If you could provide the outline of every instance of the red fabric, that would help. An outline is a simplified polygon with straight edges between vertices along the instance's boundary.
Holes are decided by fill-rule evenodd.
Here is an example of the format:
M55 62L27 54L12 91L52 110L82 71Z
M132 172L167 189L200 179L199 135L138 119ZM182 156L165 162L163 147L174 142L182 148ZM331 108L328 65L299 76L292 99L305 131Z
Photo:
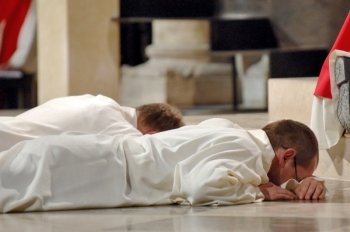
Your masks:
M330 81L329 66L329 55L328 55L324 62L322 67L320 73L314 95L327 98L332 98ZM335 42L332 47L330 51L331 52L336 49L345 51L350 52L350 13L349 13L337 37Z
M0 65L8 63L11 57L17 48L17 42L19 34L27 13L30 6L31 0L0 0L0 22L3 23L5 22L5 29L4 27L2 42L0 50Z

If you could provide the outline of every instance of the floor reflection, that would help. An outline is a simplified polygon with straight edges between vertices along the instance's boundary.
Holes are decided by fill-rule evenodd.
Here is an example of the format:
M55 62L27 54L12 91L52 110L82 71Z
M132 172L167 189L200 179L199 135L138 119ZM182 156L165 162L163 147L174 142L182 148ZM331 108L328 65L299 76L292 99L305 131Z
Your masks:
M136 207L112 209L86 210L26 213L0 214L0 231L13 232L17 231L36 232L48 232L71 231L79 232L98 231L150 231L154 232L159 231L180 232L199 231L203 232L210 231L220 232L235 231L255 232L260 231L273 231L283 232L296 231L301 232L324 231L329 232L350 231L350 185L350 181L326 180L326 184L329 188L328 197L326 201L294 201L266 202L223 207L195 207L169 206L147 207Z
M250 232L263 231L286 232L305 231L309 232L320 231L335 231L350 225L350 219L344 218L312 218L294 217L290 218L276 217L250 217L252 218L242 217L216 216L190 216L186 217L185 216L177 218L157 220L151 222L126 225L121 227L113 228L117 231L170 231L177 232L200 231L204 232L215 231L239 231Z

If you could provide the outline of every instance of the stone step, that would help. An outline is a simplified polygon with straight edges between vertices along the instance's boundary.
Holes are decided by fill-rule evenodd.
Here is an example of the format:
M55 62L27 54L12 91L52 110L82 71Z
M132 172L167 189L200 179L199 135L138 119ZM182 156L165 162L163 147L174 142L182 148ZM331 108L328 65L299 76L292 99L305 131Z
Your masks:
M268 81L268 110L270 120L274 120L290 118L304 123L308 125L310 122L313 93L316 83L317 78L270 78Z
M269 121L272 121L282 119L293 119L304 123L310 125L312 101L313 101L313 94L317 79L318 78L272 78L268 80L268 109ZM350 137L343 137L337 145L328 150L320 150L320 158L318 167L315 173L315 175L323 177L344 179L349 180L350 178Z

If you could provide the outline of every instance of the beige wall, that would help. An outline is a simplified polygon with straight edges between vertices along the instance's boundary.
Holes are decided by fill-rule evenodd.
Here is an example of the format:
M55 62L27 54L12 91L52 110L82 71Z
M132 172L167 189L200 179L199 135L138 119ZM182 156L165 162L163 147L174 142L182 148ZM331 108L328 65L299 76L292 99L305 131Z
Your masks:
M88 93L93 94L102 94L113 98L117 100L118 96L119 62L120 57L119 46L119 28L116 22L110 19L119 15L119 0L105 0L101 1L89 0L37 0L38 22L38 98L39 104L56 97Z

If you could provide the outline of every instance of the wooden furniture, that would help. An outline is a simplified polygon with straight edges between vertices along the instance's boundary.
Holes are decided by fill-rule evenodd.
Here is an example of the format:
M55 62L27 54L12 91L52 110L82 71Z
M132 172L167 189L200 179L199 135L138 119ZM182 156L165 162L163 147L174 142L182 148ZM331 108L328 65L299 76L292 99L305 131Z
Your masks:
M34 79L33 74L26 73L19 70L0 70L0 109L7 109L26 108L30 108L36 106L36 101Z

